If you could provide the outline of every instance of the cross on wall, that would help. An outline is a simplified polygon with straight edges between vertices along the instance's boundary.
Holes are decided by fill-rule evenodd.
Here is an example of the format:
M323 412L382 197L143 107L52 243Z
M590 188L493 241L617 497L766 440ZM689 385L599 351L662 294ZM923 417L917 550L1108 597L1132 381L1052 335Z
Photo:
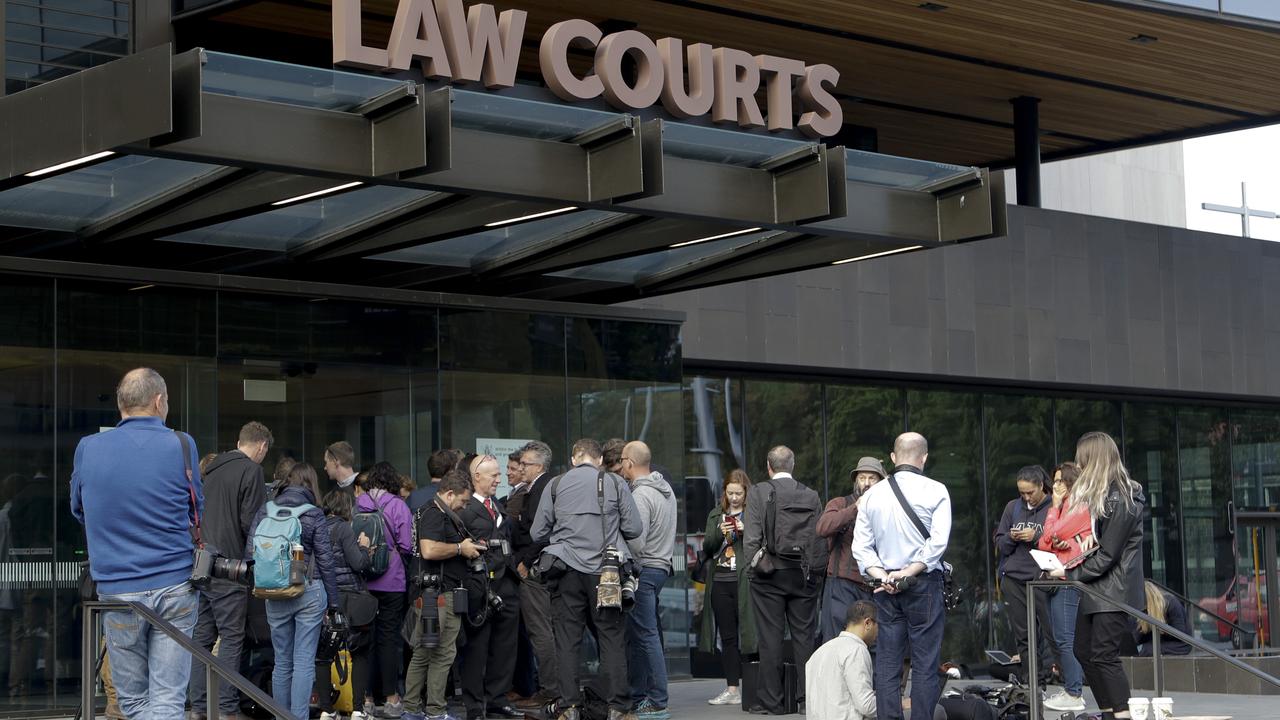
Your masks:
M1251 237L1250 217L1273 219L1280 217L1276 211L1260 210L1249 207L1247 200L1247 183L1241 181L1241 192L1242 202L1240 206L1231 206L1212 203L1202 203L1202 209L1210 211L1229 213L1241 216L1242 232L1243 237Z

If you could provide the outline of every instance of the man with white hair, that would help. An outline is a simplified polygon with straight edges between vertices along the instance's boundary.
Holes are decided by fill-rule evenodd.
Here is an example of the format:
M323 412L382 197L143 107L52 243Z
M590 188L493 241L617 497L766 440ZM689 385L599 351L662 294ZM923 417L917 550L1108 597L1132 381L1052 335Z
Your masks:
M942 557L947 547L952 521L950 498L946 487L922 474L928 455L927 441L920 433L908 432L897 437L891 457L895 467L886 480L872 486L863 497L863 505L856 520L852 551L864 575L880 583L873 594L878 610L878 635L875 677L876 715L879 720L898 720L904 716L899 687L904 657L910 652L912 675L911 704L912 718L932 718L942 689L937 670L940 664L944 624Z

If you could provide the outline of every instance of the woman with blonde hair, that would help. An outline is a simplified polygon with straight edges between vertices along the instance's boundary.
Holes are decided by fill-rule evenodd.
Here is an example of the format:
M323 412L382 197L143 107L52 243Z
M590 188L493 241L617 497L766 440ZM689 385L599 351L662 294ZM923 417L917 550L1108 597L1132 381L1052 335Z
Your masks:
M1066 571L1066 577L1084 583L1103 597L1116 599L1135 608L1143 607L1145 602L1142 556L1143 533L1142 516L1146 500L1140 485L1131 479L1122 461L1115 441L1107 433L1091 432L1081 437L1077 445L1076 462L1081 470L1072 492L1073 500L1088 508L1092 519L1093 537L1083 549L1088 553L1081 563ZM1074 651L1105 720L1128 718L1129 682L1119 658L1120 650L1126 637L1131 637L1126 615L1110 604L1083 592L1076 620ZM1063 570L1053 572L1056 577L1063 577Z
M1186 609L1178 599L1148 579L1145 583L1146 613L1188 635L1192 635ZM1192 647L1185 642L1162 632L1160 638L1162 655L1189 655ZM1153 654L1152 629L1146 621L1138 621L1136 642L1140 646L1139 655L1147 658Z

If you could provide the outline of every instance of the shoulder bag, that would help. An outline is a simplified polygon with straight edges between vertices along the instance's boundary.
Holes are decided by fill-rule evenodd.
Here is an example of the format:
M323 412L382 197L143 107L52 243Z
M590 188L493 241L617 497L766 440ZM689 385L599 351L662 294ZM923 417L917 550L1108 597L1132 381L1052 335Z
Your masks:
M944 605L947 610L953 609L963 602L963 589L959 587L954 579L952 566L944 561L942 564L944 584ZM897 481L896 482L896 472L889 475L887 479L896 498L907 516L926 541L932 536L918 515L908 503Z

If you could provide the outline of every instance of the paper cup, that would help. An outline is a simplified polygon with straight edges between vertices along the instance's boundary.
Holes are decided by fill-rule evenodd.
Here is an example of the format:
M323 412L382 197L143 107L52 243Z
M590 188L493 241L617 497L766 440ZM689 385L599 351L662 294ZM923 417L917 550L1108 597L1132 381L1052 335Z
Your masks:
M1129 709L1132 720L1149 720L1151 711L1151 703L1149 699L1145 698L1130 698L1128 702Z
M1159 697L1151 699L1150 703L1151 707L1150 720L1170 720L1173 716L1173 699L1169 697Z

